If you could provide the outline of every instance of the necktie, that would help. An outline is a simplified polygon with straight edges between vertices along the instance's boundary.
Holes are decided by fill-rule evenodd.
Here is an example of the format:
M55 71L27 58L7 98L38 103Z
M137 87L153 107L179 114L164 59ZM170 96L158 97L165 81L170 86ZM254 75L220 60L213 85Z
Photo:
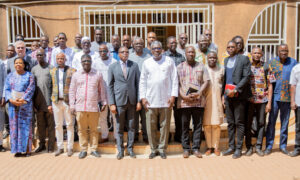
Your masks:
M124 78L127 79L127 72L126 67L126 63L122 63L123 67L122 69L123 71Z

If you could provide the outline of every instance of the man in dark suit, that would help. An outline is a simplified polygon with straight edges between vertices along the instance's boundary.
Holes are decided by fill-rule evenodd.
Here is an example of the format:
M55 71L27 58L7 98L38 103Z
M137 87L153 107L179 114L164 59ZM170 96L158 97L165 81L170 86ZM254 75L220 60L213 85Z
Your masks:
M227 45L227 51L229 55L224 61L224 65L225 71L223 87L223 103L225 106L225 112L228 123L229 149L222 153L224 156L233 154L234 159L241 157L241 152L243 143L245 127L245 115L244 117L245 109L245 103L250 95L249 87L250 67L250 62L248 57L237 53L237 44L233 41L229 41ZM235 144L235 131L237 135L237 144Z
M118 54L120 58L120 61L114 63L109 67L108 74L108 98L111 112L116 115L117 145L118 152L117 159L119 160L124 157L124 148L123 141L124 127L127 123L128 133L128 140L127 144L128 152L131 158L135 158L136 157L133 151L133 147L135 132L135 111L139 111L141 109L141 105L138 101L138 92L139 80L140 74L138 64L130 60L128 60L129 52L128 48L123 46L124 47L119 48Z

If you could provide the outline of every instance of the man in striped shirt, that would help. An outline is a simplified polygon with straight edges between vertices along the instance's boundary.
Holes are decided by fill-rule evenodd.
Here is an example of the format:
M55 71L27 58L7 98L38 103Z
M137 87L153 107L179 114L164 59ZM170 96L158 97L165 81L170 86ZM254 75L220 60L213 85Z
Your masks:
M106 106L107 102L106 97L106 92L103 80L101 73L97 72L96 70L91 68L92 60L91 56L85 53L81 58L81 62L83 69L78 71L73 75L70 86L69 93L70 104L71 114L76 115L78 126L79 142L81 150L79 157L81 159L87 157L88 141L88 136L92 145L90 154L96 157L101 157L97 150L98 144L98 133L97 129L99 116L99 109L98 104L100 101L102 105L101 111L103 111ZM89 133L86 132L89 128Z

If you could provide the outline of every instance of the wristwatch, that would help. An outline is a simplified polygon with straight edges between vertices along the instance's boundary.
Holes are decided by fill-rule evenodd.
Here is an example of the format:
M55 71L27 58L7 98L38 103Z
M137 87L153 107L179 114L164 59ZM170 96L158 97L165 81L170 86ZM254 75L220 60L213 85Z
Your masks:
M237 91L237 90L235 89L233 90L236 95Z

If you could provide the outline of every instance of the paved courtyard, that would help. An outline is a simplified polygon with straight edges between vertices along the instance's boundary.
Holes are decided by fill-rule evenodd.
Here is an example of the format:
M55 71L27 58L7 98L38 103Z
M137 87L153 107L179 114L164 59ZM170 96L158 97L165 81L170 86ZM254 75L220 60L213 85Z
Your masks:
M53 179L57 180L64 179L126 179L130 180L137 179L173 179L204 179L221 180L228 179L232 180L249 179L262 180L260 179L285 180L300 180L300 157L292 158L284 155L279 152L275 152L269 156L263 157L259 157L255 154L250 157L243 157L234 161L231 157L204 156L201 160L191 156L189 159L184 159L179 155L170 155L165 161L158 157L152 160L147 159L147 155L138 155L136 159L131 159L127 157L120 161L116 160L114 155L103 155L99 159L89 156L85 159L81 160L78 159L78 153L75 153L73 157L68 157L64 154L58 157L54 157L54 154L43 153L26 158L14 158L10 152L0 153L1 164L0 162L0 179Z

